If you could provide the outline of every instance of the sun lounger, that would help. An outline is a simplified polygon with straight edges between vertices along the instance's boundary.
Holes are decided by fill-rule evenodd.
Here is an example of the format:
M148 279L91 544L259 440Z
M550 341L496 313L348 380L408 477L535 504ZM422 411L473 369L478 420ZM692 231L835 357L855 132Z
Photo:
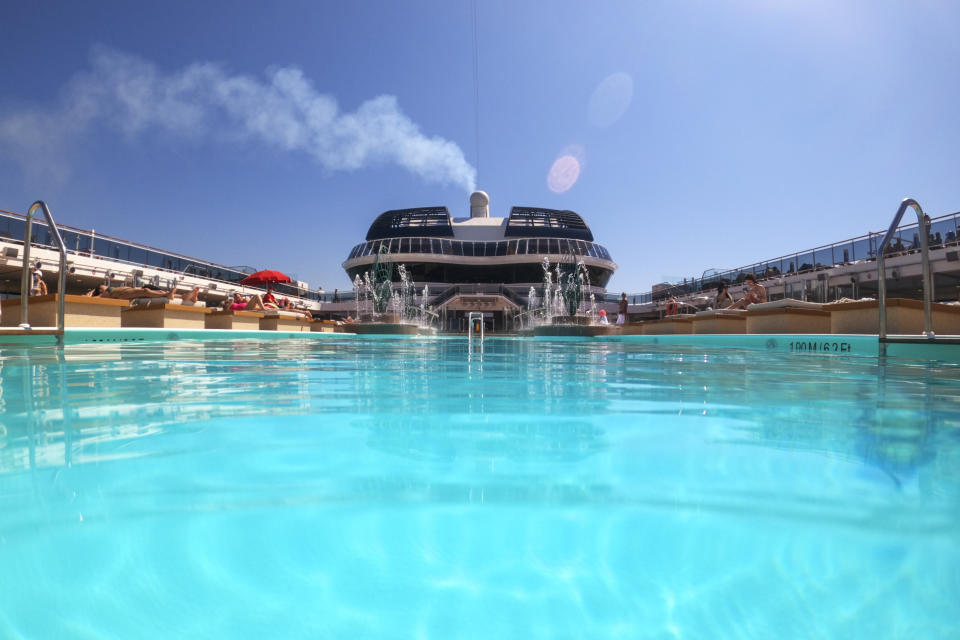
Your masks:
M746 318L742 309L719 309L698 312L694 315L693 334L746 334Z
M261 330L280 331L291 331L296 332L311 331L311 320L306 318L303 314L296 312L280 310L273 310L269 309L262 312L265 316L259 320L259 327Z
M144 305L132 306L122 311L121 316L121 327L194 329L202 329L206 328L205 317L210 311L204 307L193 305L181 305L169 303L152 303Z
M681 314L679 315L667 316L660 320L644 323L643 330L643 335L658 335L689 334L693 334L693 326L694 314Z
M783 299L778 301L748 305L745 313L747 334L830 334L830 312L823 309L823 304L790 299Z
M825 309L831 312L831 332L835 334L879 334L879 319L878 304L876 300L861 300L863 301L840 302L826 305ZM891 298L886 301L886 325L887 333L893 335L918 335L922 333L924 317L922 300ZM934 333L945 335L960 335L960 305L951 305L939 303L931 303L931 317Z
M260 321L265 315L261 312L255 311L212 309L205 316L205 328L210 329L241 330L260 330Z
M205 301L187 302L183 302L182 298L156 297L154 298L135 298L130 300L130 306L152 306L164 304L173 304L187 306L207 307Z
M64 326L72 328L83 327L117 328L121 327L121 311L129 306L128 301L67 294L64 300ZM28 321L32 327L57 327L58 299L57 293L48 295L30 297L28 307ZM15 327L20 324L21 299L2 300L2 313L0 313L0 326Z

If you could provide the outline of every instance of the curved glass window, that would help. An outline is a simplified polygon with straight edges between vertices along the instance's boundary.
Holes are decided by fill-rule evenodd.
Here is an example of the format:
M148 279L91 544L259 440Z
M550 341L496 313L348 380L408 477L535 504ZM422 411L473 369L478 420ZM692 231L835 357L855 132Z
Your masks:
M352 247L348 259L377 255L382 245L393 255L414 253L474 257L495 257L515 255L563 255L574 254L579 256L610 260L609 252L599 244L574 239L552 238L536 238L495 241L463 241L438 238L403 237L368 241ZM763 267L780 266L776 261Z

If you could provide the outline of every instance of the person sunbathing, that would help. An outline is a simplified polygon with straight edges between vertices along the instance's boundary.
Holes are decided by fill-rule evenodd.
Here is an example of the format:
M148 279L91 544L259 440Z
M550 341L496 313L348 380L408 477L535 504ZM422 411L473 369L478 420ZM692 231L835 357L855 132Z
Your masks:
M189 305L187 306L197 304L200 288L199 286L195 286L192 290L185 295L181 296L182 303L180 304ZM175 283L170 293L174 296L176 296L177 287Z
M101 284L93 290L86 293L87 296L115 299L123 299L130 300L138 298L171 298L175 295L173 291L168 291L156 290L139 287L129 287L125 286L117 287L111 287L105 284Z
M254 295L247 298L235 292L232 302L229 307L231 310L260 311L266 310L262 298L258 295Z
M744 309L750 304L767 302L768 298L765 288L757 282L754 276L746 276L744 282L750 287L743 298L728 308L731 309Z
M269 309L276 309L280 308L278 303L274 295L269 291L262 297L262 301L265 307Z

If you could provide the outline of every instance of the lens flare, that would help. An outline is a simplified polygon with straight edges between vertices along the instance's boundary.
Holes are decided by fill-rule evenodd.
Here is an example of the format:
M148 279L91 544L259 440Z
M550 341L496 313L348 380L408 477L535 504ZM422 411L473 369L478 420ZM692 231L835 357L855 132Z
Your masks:
M547 176L547 184L549 189L556 193L562 193L567 191L577 182L580 172L580 162L572 155L562 155L555 160Z
M590 99L588 107L588 118L591 125L598 127L606 127L611 125L621 118L630 106L633 98L633 81L630 75L622 72L617 72L604 79L595 89Z

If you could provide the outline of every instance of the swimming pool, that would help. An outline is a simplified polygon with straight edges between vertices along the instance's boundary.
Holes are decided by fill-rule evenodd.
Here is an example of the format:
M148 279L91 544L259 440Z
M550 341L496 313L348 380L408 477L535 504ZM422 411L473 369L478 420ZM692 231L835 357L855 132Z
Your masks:
M960 368L956 364L839 353L799 354L760 348L710 347L631 341L488 339L481 354L460 338L364 339L337 335L320 340L188 340L0 347L0 637L139 637L588 638L955 637L960 606Z

